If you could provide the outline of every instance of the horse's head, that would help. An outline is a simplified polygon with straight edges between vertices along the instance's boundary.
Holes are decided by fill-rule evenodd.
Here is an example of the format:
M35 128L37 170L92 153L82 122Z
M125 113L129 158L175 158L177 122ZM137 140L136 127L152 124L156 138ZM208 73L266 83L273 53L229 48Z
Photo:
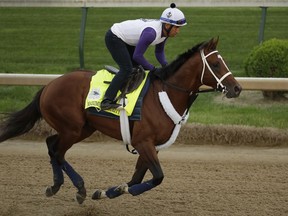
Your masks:
M206 85L223 92L226 96L228 98L238 97L242 89L240 85L233 76L223 59L219 53L216 49L218 42L218 38L212 38L211 40L203 44L200 48L200 52L203 64L203 67L201 75L201 84Z
M184 53L178 56L178 58L168 65L159 71L150 73L150 78L154 79L157 78L161 80L168 86L183 92L191 94L191 92L199 93L199 87L202 85L206 85L211 87L216 90L223 92L227 98L239 97L242 88L240 85L235 79L222 58L216 49L218 42L218 38L214 39L214 38L209 41L200 43L195 46L191 49ZM178 85L181 81L181 86Z

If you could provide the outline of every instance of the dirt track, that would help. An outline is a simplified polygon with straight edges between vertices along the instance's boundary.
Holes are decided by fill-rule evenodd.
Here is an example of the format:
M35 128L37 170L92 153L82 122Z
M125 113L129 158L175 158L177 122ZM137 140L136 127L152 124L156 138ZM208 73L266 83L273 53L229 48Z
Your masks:
M74 200L76 191L70 181L66 176L64 185L56 196L47 199L44 194L45 187L52 183L52 173L46 148L43 142L32 142L16 140L0 143L0 215L10 216L15 215L27 216L34 215L72 216L85 215L89 216L100 215L189 215L268 215L288 215L288 148L281 148L209 146L192 146L176 144L169 149L161 151L159 155L165 175L163 183L158 187L137 197L127 195L111 200L107 199L96 201L89 199L96 188L104 189L130 180L136 160L136 156L129 154L120 143L81 143L72 147L65 157L85 179L88 197L84 204L80 205Z

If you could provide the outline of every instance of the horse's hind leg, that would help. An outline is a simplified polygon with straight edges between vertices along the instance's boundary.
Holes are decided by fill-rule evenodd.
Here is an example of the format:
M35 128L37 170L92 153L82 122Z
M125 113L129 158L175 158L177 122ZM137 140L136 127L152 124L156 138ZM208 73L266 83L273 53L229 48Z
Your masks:
M78 190L76 194L76 198L78 203L81 204L83 203L86 197L86 189L84 185L84 181L82 177L78 174L68 162L64 160L64 161L62 164L62 168L68 176L69 177L73 184Z
M86 191L83 178L76 172L73 168L64 158L66 151L75 143L81 140L93 132L93 130L83 130L81 136L72 141L70 136L65 136L55 135L47 138L46 142L47 142L49 156L50 156L53 173L54 185L46 189L46 196L52 196L57 193L64 181L63 173L62 170L65 172L72 182L73 184L78 190L76 194L76 198L79 204L83 203L86 197Z
M52 136L51 136L46 139L46 143L48 148L48 153L50 157L50 162L52 167L53 173L53 177L54 185L46 188L46 196L49 197L55 195L59 190L61 186L64 182L64 178L61 166L56 157L56 147L57 143L58 135L54 135Z
M92 135L95 131L95 129L86 122L81 129L82 130L75 130L73 134L69 129L69 132L65 133L65 135L62 135L62 144L61 146L60 144L58 149L60 154L63 155L63 159L62 168L64 171L68 176L72 182L74 186L78 189L78 193L77 191L76 196L77 201L79 204L83 203L86 197L86 190L84 185L84 181L82 178L64 158L64 155L69 148L75 143L77 143ZM71 143L70 146L67 146L66 141L67 139Z

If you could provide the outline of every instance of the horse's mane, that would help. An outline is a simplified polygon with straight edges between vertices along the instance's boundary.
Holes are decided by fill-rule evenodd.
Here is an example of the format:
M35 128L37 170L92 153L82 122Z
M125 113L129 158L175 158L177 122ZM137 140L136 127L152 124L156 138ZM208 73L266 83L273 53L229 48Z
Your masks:
M201 49L203 48L203 46L208 42L201 42L185 52L186 53L181 54L172 62L166 66L162 68L162 70L160 73L160 74L157 74L159 79L165 80L174 74L188 59ZM158 76L160 75L160 77Z

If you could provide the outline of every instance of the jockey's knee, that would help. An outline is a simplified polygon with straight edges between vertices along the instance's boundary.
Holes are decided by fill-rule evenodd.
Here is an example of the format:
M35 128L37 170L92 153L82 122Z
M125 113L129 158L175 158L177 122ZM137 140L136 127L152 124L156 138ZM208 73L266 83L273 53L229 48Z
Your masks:
M131 66L124 65L123 67L121 64L120 69L118 73L120 72L122 75L122 76L127 77L132 73L133 69L133 67Z

